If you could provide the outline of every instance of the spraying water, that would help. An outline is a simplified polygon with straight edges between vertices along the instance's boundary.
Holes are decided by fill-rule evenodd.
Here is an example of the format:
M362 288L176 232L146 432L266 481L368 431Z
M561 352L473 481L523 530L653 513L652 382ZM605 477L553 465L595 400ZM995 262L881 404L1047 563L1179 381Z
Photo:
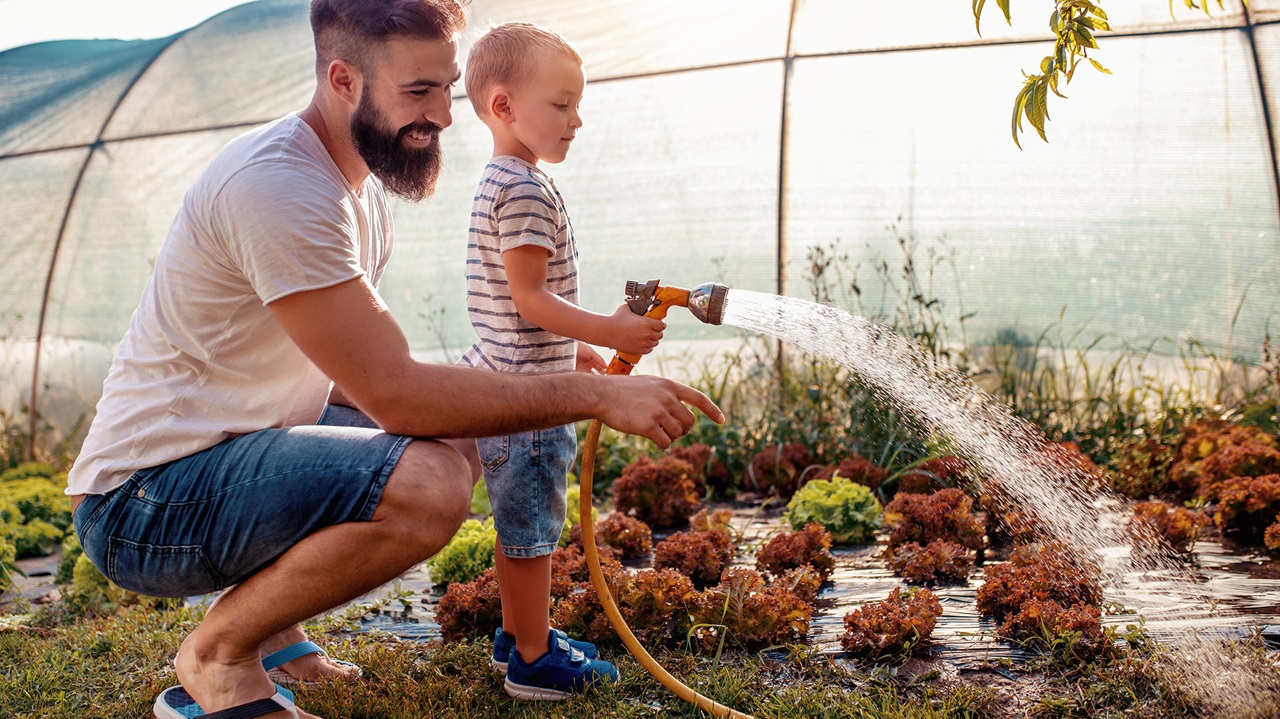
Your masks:
M991 482L990 489L1025 512L1031 513L1046 535L1080 552L1077 561L1086 561L1100 568L1108 593L1132 591L1146 598L1152 595L1134 586L1156 576L1168 590L1165 608L1204 605L1208 602L1172 551L1150 551L1098 554L1094 549L1127 545L1128 538L1123 522L1112 521L1101 509L1108 495L1082 468L1045 460L1043 435L959 374L938 364L929 353L887 328L837 308L788 297L730 289L725 302L723 323L775 337L809 353L841 364L880 397L895 405L921 432L943 436ZM1174 686L1190 687L1190 693L1216 716L1273 716L1280 706L1280 691L1273 678L1244 669L1237 648L1203 632L1185 630L1175 639L1163 668L1169 672ZM1143 542L1144 546L1159 547L1158 541Z

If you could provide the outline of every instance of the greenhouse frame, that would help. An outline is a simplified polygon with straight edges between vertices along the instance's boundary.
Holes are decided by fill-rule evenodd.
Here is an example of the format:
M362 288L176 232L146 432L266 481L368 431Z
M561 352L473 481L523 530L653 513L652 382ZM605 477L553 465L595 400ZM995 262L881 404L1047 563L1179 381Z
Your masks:
M1009 122L1015 94L1052 46L1044 9L1014 1L1011 24L992 6L976 28L971 5L961 0L862 3L855 0L602 0L598 2L474 0L460 53L489 24L521 19L552 27L576 44L585 60L584 126L566 163L550 168L573 219L581 251L582 305L605 313L620 304L625 281L657 278L685 288L713 280L733 287L811 298L815 257L838 258L844 289L857 282L861 309L884 316L901 300L890 280L905 251L926 267L930 294L964 320L969 343L1067 325L1096 347L1174 353L1188 341L1220 356L1257 360L1280 303L1280 190L1275 123L1280 110L1280 0L1227 1L1205 13L1161 0L1104 2L1112 27L1091 54L1111 75L1083 66L1048 106L1047 143L1028 126L1015 145ZM86 426L110 362L186 190L221 146L254 126L305 107L315 87L314 58L305 0L257 0L167 38L134 41L74 40L41 43L0 52L0 211L0 305L3 339L0 412L71 437ZM397 248L379 290L423 359L453 360L474 338L465 313L464 257L472 194L491 147L460 86L444 141L446 172L435 197L421 204L396 203ZM674 317L668 335L673 347L719 346L734 333Z

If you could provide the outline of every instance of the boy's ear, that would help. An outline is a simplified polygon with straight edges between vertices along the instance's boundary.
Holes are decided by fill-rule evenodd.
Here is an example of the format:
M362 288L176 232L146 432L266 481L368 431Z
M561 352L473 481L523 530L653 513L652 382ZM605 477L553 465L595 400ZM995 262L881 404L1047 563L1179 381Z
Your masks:
M498 90L491 95L488 109L491 115L495 118L505 123L511 123L514 119L514 112L511 106L509 94L503 90Z

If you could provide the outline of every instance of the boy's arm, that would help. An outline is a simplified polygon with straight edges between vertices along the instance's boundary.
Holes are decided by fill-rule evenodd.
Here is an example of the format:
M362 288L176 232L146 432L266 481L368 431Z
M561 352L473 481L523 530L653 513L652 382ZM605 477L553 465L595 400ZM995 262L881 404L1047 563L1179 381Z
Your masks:
M624 304L611 315L595 313L578 306L549 291L546 286L548 255L546 248L535 245L524 245L503 252L502 256L512 298L518 312L524 319L552 333L631 354L647 354L658 344L665 328L665 322L635 314Z
M645 436L664 448L692 427L695 418L684 402L696 407L718 422L724 416L706 396L684 385L653 376L605 377L576 372L542 375L527 375L413 361L405 335L363 276L328 288L295 293L267 305L290 338L355 404L388 432L413 436L440 437L473 437L555 426L593 417L620 431Z

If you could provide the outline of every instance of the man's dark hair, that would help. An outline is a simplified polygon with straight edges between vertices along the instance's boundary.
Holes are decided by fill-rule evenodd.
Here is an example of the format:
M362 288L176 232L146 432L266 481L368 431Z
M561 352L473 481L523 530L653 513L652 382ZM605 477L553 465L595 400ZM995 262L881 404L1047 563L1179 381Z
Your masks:
M461 32L465 26L464 7L470 0L312 0L310 16L316 50L317 74L323 76L332 60L343 59L362 73L367 73L371 67L372 56L380 44L394 37L440 40L450 38Z

